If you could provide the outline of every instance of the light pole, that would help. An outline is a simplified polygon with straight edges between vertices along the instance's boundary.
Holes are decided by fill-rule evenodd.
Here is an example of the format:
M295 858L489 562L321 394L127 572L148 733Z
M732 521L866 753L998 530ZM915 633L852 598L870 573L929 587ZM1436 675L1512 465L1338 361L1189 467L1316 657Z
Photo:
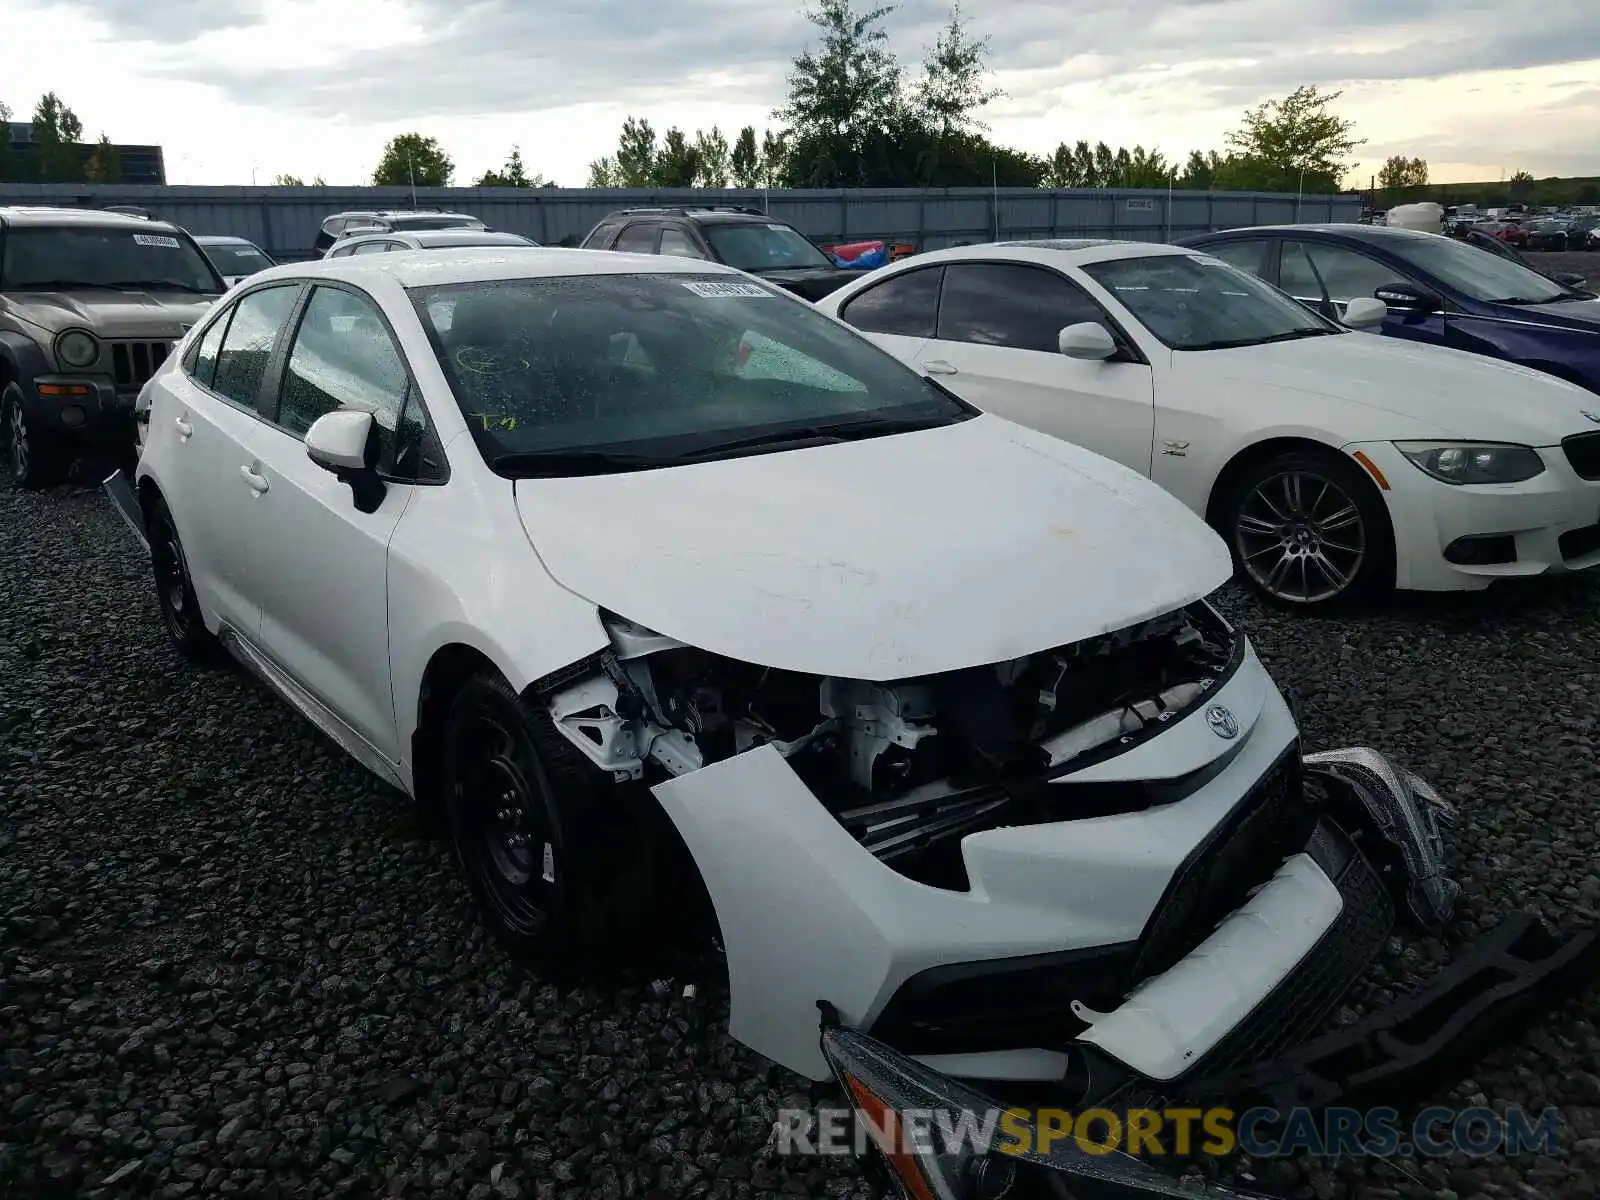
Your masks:
M1297 194L1295 214L1295 223L1299 224L1301 220L1301 214L1305 168L1302 166L1299 173L1299 181L1297 187Z

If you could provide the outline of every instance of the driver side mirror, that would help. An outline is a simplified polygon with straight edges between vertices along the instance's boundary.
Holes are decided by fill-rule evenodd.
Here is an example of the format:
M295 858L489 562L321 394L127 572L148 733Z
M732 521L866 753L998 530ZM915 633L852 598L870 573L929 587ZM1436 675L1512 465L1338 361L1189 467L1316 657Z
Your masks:
M1062 328L1058 336L1058 345L1060 353L1070 358L1087 361L1104 361L1114 356L1118 348L1110 332L1102 325L1096 322L1082 322Z
M1572 272L1562 272L1552 275L1554 281L1564 286L1573 288L1586 289L1587 285L1587 279L1584 275Z
M1437 295L1409 284L1395 283L1377 288L1374 293L1375 299L1382 302L1390 308L1416 313L1432 313L1440 311L1443 307L1442 299Z
M1381 325L1388 313L1388 306L1383 301L1373 298L1356 297L1348 301L1343 317L1343 324L1352 329L1368 329Z
M377 472L380 445L377 425L371 412L342 409L326 413L313 422L305 436L306 453L310 460L350 486L356 508L363 513L375 512L386 494L386 486Z

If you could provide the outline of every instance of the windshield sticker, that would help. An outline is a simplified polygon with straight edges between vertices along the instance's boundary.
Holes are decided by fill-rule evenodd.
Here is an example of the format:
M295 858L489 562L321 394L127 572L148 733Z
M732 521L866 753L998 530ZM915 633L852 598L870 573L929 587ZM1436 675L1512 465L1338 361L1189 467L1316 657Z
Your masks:
M746 297L770 297L773 293L761 285L754 283L693 280L683 282L682 286L698 296L705 298Z
M180 243L177 238L165 235L133 234L133 241L139 245L152 247L175 248L180 248Z

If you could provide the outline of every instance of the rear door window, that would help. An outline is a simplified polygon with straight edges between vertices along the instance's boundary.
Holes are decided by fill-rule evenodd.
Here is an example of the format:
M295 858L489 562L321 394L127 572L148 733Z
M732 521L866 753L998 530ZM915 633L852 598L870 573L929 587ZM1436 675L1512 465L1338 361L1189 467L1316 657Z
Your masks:
M616 251L653 254L657 252L660 230L657 226L646 223L635 223L626 228L612 248Z
M213 390L236 404L253 410L257 408L266 368L282 336L300 289L298 282L267 287L244 296L236 303L216 359Z

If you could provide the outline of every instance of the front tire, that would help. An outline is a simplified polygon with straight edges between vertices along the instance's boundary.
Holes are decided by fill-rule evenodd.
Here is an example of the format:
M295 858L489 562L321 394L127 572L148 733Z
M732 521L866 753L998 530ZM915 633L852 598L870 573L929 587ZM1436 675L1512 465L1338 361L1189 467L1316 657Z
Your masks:
M1287 609L1330 611L1373 597L1394 585L1393 537L1387 511L1373 484L1354 463L1332 453L1296 451L1266 459L1247 468L1230 491L1220 525L1232 551L1237 572L1259 596Z
M165 502L158 496L147 506L146 527L159 611L163 626L174 649L186 660L197 665L214 666L222 657L221 647L206 625L194 592L186 557L172 515Z
M59 440L39 430L26 417L23 392L18 384L10 383L0 395L0 428L3 432L14 486L28 490L35 490L55 485L65 480L71 460Z
M486 927L514 958L562 976L621 968L668 946L675 911L668 882L679 843L660 807L641 785L612 784L597 767L562 739L547 714L529 709L497 672L484 671L464 683L445 717L440 746L442 795L453 851Z

